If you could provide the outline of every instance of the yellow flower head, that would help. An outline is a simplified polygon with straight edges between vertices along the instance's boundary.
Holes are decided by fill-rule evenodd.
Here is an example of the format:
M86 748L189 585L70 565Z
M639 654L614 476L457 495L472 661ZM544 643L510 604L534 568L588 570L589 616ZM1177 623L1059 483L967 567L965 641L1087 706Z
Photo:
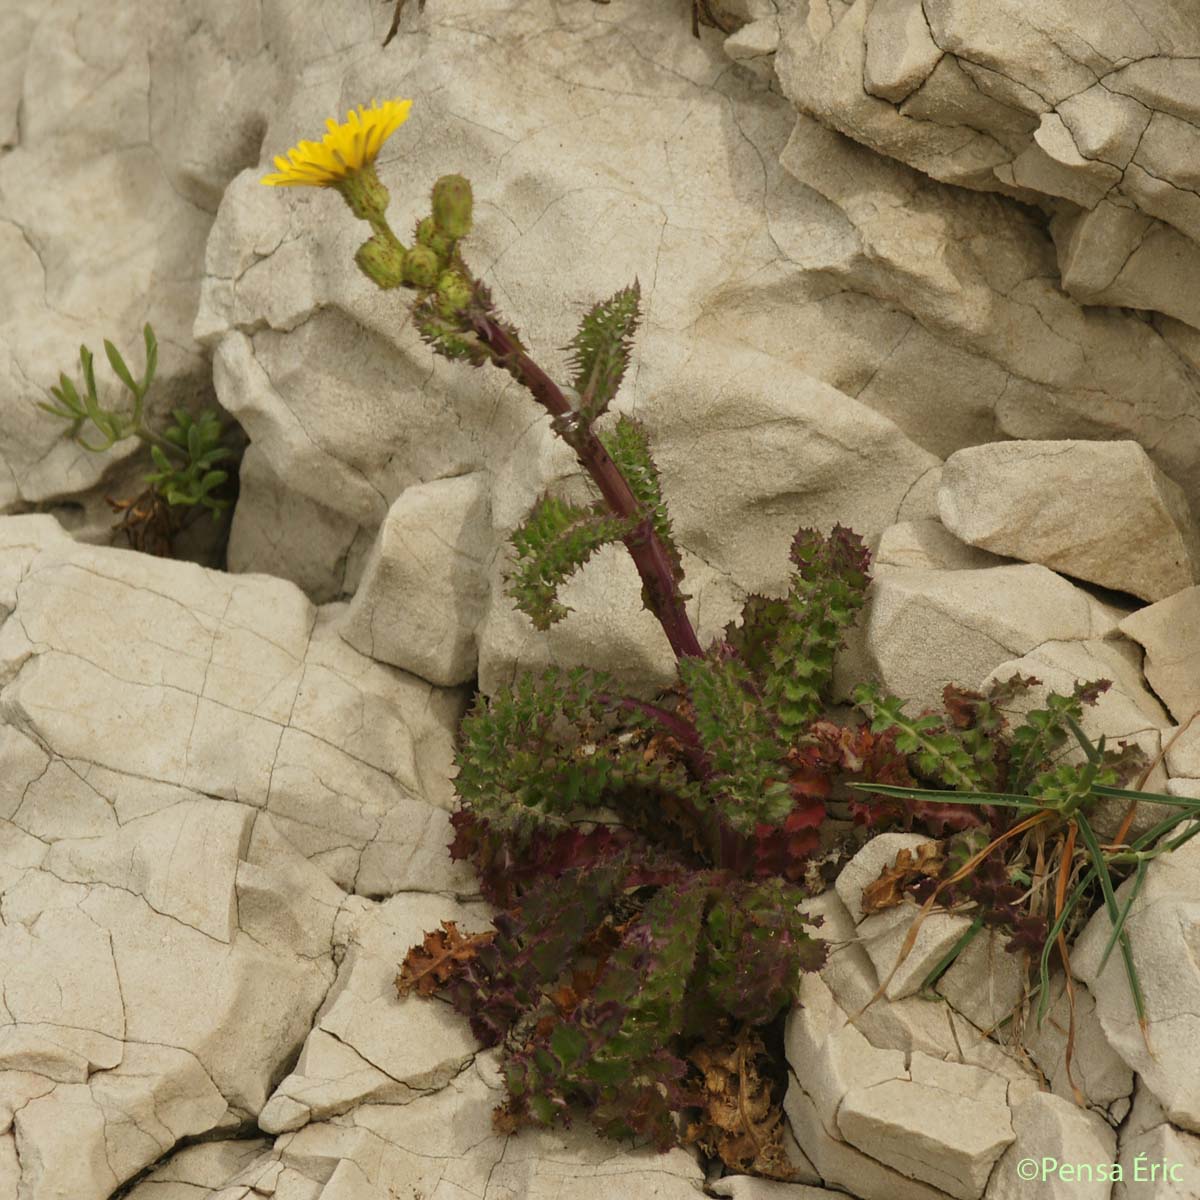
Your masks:
M276 157L274 162L278 172L262 178L262 184L278 186L336 186L374 162L384 142L409 116L412 100L386 100L380 108L374 99L370 108L359 105L357 111L349 110L345 124L330 118L326 123L329 131L320 143L304 140L288 151L287 159Z

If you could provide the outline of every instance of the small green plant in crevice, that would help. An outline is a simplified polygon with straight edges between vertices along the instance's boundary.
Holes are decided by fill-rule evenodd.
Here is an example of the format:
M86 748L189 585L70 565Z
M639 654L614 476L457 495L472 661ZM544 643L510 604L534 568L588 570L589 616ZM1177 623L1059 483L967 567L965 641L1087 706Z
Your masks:
M1070 1020L1066 1066L1070 1076L1075 1017L1069 946L1073 934L1102 905L1112 925L1098 968L1118 949L1134 1009L1149 1046L1145 1003L1126 924L1152 861L1200 834L1200 800L1142 791L1153 765L1135 745L1107 746L1103 735L1095 744L1082 729L1083 706L1094 704L1111 685L1109 679L1077 684L1071 696L1052 693L1011 732L1002 710L1006 701L1040 681L1016 675L979 694L950 686L945 689L946 717L928 712L914 719L904 713L901 701L865 684L856 689L855 702L868 714L871 734L888 736L906 754L915 779L850 783L850 789L882 799L857 803L857 817L875 826L916 821L958 831L920 855L906 854L864 890L864 911L879 911L910 895L922 904L893 969L869 1004L884 994L892 976L911 951L922 921L936 904L969 912L973 922L923 982L930 988L985 926L1008 931L1010 950L1027 952L1036 979L1030 992L1039 1025L1051 1006L1051 960L1056 952L1065 974ZM1105 798L1130 802L1115 835L1105 844L1092 824L1097 802ZM1171 806L1169 815L1131 841L1127 841L1140 802L1158 802ZM1072 738L1082 752L1080 762L1063 761ZM1132 879L1127 897L1118 905L1115 890L1127 877ZM1138 788L1121 786L1139 774Z
M412 326L437 355L506 371L543 408L593 485L595 500L581 505L543 494L513 537L509 595L539 630L567 617L561 586L603 546L622 544L640 575L642 604L658 621L677 661L677 682L653 701L619 694L609 676L583 668L526 674L512 687L476 701L459 732L452 857L474 865L484 898L499 910L486 932L466 934L448 920L409 951L396 982L400 995L448 996L485 1046L499 1047L507 1095L495 1115L500 1129L569 1122L578 1107L609 1137L647 1137L664 1150L684 1136L715 1151L731 1169L790 1179L772 1067L762 1061L768 1033L794 1000L800 972L821 968L826 950L800 906L817 881L812 869L834 784L854 779L887 799L855 806L863 824L924 821L1008 846L1030 829L1051 837L1050 817L1007 819L1014 797L1084 829L1085 797L1116 789L1133 756L1097 746L1083 769L1056 763L1055 756L1100 685L1085 685L1007 735L1002 705L1030 682L1016 679L985 694L948 690L949 719L905 716L901 703L869 689L857 693L869 722L843 726L828 716L835 654L864 603L870 556L854 532L800 529L792 541L785 594L749 597L739 620L704 647L687 612L683 565L647 431L637 420L609 412L626 372L641 311L637 282L591 307L570 344L570 387L561 387L539 365L462 255L474 219L471 185L459 174L440 177L407 245L387 222L388 193L373 166L381 145L408 117L410 101L391 100L352 111L319 142L301 142L263 183L334 188L372 231L354 260L377 287L412 292ZM946 854L963 865L934 879L935 900L955 885L996 924L1022 917L1015 899L980 868L990 853Z
M229 478L229 472L216 466L234 453L224 442L226 430L216 409L205 409L196 417L182 407L174 410L170 424L159 433L147 424L144 405L157 368L157 343L151 324L144 325L145 365L141 378L135 378L116 346L106 338L103 345L110 367L132 399L129 409L102 406L96 386L94 358L87 345L80 345L81 388L62 372L57 386L49 388L54 402L41 402L37 407L71 424L67 434L82 448L97 455L132 437L146 444L155 469L144 477L149 487L135 499L107 501L123 518L118 527L124 530L134 548L160 554L170 554L171 540L182 524L174 510L207 510L217 520L230 505L223 488Z

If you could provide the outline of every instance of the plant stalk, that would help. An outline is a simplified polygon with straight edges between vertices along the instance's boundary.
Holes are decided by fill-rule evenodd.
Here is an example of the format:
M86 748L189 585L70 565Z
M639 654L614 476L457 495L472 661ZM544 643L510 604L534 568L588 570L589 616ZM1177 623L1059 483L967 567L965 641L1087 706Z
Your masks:
M636 517L641 510L632 489L595 433L554 382L501 325L485 313L476 310L468 314L473 332L493 352L495 362L514 376L552 416L554 430L575 450L578 460L592 478L611 510L619 517ZM654 529L652 519L646 515L623 540L643 581L647 603L661 625L677 658L702 657L704 653L684 606L667 552Z

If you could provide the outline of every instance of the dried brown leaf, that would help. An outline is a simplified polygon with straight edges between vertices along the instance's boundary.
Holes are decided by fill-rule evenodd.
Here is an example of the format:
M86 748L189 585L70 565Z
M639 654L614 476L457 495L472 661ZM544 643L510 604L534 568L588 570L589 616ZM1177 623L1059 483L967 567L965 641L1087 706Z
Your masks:
M939 879L945 864L944 849L939 842L930 842L917 846L915 855L907 849L900 850L894 865L884 868L879 877L864 887L862 901L862 909L865 914L878 912L899 905L904 900L911 885L921 878Z
M464 937L457 928L456 922L443 920L441 930L427 932L421 944L410 949L395 980L397 991L400 997L405 997L415 989L418 995L427 997L450 981L466 963L473 959L481 947L492 942L496 931L489 931Z

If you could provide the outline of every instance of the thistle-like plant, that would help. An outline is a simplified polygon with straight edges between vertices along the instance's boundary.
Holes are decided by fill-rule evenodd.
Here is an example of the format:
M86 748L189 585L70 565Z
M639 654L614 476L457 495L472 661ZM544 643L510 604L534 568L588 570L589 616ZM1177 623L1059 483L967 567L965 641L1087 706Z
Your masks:
M153 523L165 524L167 541L176 524L170 517L170 509L204 507L217 519L230 503L218 493L229 474L215 465L233 454L223 442L224 428L217 410L204 409L197 418L182 408L174 410L171 424L159 434L145 420L145 401L157 368L157 343L151 324L144 325L145 365L141 378L135 378L116 346L106 338L103 345L111 370L132 398L129 409L102 405L97 389L93 355L85 344L78 350L83 382L79 389L64 371L50 390L54 403L40 402L39 408L71 424L67 434L87 452L103 453L132 436L147 446L156 469L144 477L150 488L142 496L130 501L109 501L114 509L127 513L123 524L135 542L137 533Z
M536 627L545 630L568 615L560 588L601 546L623 544L640 575L642 601L658 621L680 665L677 687L653 703L617 694L608 678L592 670L548 671L477 703L460 728L453 856L476 865L484 896L500 909L490 932L467 937L449 924L409 952L398 982L401 993L446 991L485 1045L502 1045L508 1098L496 1116L502 1127L563 1121L581 1104L606 1134L648 1136L663 1148L676 1141L676 1112L709 1103L691 1081L688 1048L717 1027L729 1029L730 1046L708 1046L701 1056L741 1064L741 1085L767 1095L745 1048L759 1043L746 1031L772 1023L793 999L800 970L819 967L825 952L799 908L806 860L817 843L829 781L815 776L801 746L803 730L828 699L834 652L862 603L868 581L868 554L857 536L839 526L828 536L803 528L793 540L791 579L784 597L751 597L740 624L703 648L687 612L683 567L647 432L636 420L609 412L628 369L642 301L637 281L589 309L569 346L571 382L562 388L538 364L461 254L474 215L471 185L459 175L440 178L409 245L400 241L386 220L387 193L373 165L380 145L408 117L408 101L391 100L352 112L319 143L300 143L265 183L334 187L372 231L355 261L378 287L412 291L413 326L434 352L448 359L505 370L550 414L552 430L570 446L595 490L593 502L574 505L544 494L513 536L509 594ZM778 1122L759 1115L745 1137L713 1137L722 1146L760 1144L760 1153L742 1167L787 1175Z
M622 544L640 573L642 603L657 619L677 659L678 682L654 702L617 695L609 678L584 668L522 676L513 688L477 699L459 734L452 857L475 865L483 896L500 910L488 932L466 935L449 922L409 952L396 983L401 995L446 993L486 1046L500 1046L508 1097L495 1116L502 1128L567 1121L580 1105L605 1134L649 1136L664 1149L677 1139L677 1113L711 1103L693 1068L721 1063L721 1095L733 1084L756 1091L754 1128L730 1130L717 1113L688 1126L710 1145L759 1149L749 1160L737 1150L737 1168L788 1177L777 1120L762 1117L763 1085L745 1051L793 1000L799 970L819 968L825 952L799 907L834 779L846 775L899 805L902 819L938 812L943 827L976 832L1014 806L1020 819L966 854L958 843L943 856L954 869L935 877L925 910L955 885L996 924L1020 919L1010 877L979 870L994 851L1023 835L1070 837L1065 863L1079 838L1110 867L1148 852L1145 840L1118 851L1096 846L1086 812L1090 796L1115 795L1130 756L1091 746L1083 767L1053 761L1099 684L1054 698L1008 738L1002 704L1030 681L1015 680L984 695L948 690L949 719L905 716L900 702L867 688L856 695L871 721L849 728L826 718L835 653L865 600L870 558L859 537L845 528L796 533L785 594L749 597L739 621L704 648L687 613L683 566L646 430L629 416L608 413L628 368L641 308L637 281L589 309L570 345L572 381L562 388L538 363L461 254L474 217L471 187L461 175L440 178L407 246L387 222L388 194L373 166L381 144L408 117L409 101L390 100L331 122L322 143L302 142L264 183L334 187L372 231L355 262L378 287L411 291L413 326L435 354L508 372L550 416L551 429L570 446L595 491L588 504L542 495L513 537L509 595L539 630L568 617L561 586L604 545ZM1053 940L1092 882L1082 878L1056 908ZM698 1047L705 1030L730 1030L726 1045ZM1106 869L1096 875L1108 903L1112 880ZM1113 942L1127 945L1117 912Z

